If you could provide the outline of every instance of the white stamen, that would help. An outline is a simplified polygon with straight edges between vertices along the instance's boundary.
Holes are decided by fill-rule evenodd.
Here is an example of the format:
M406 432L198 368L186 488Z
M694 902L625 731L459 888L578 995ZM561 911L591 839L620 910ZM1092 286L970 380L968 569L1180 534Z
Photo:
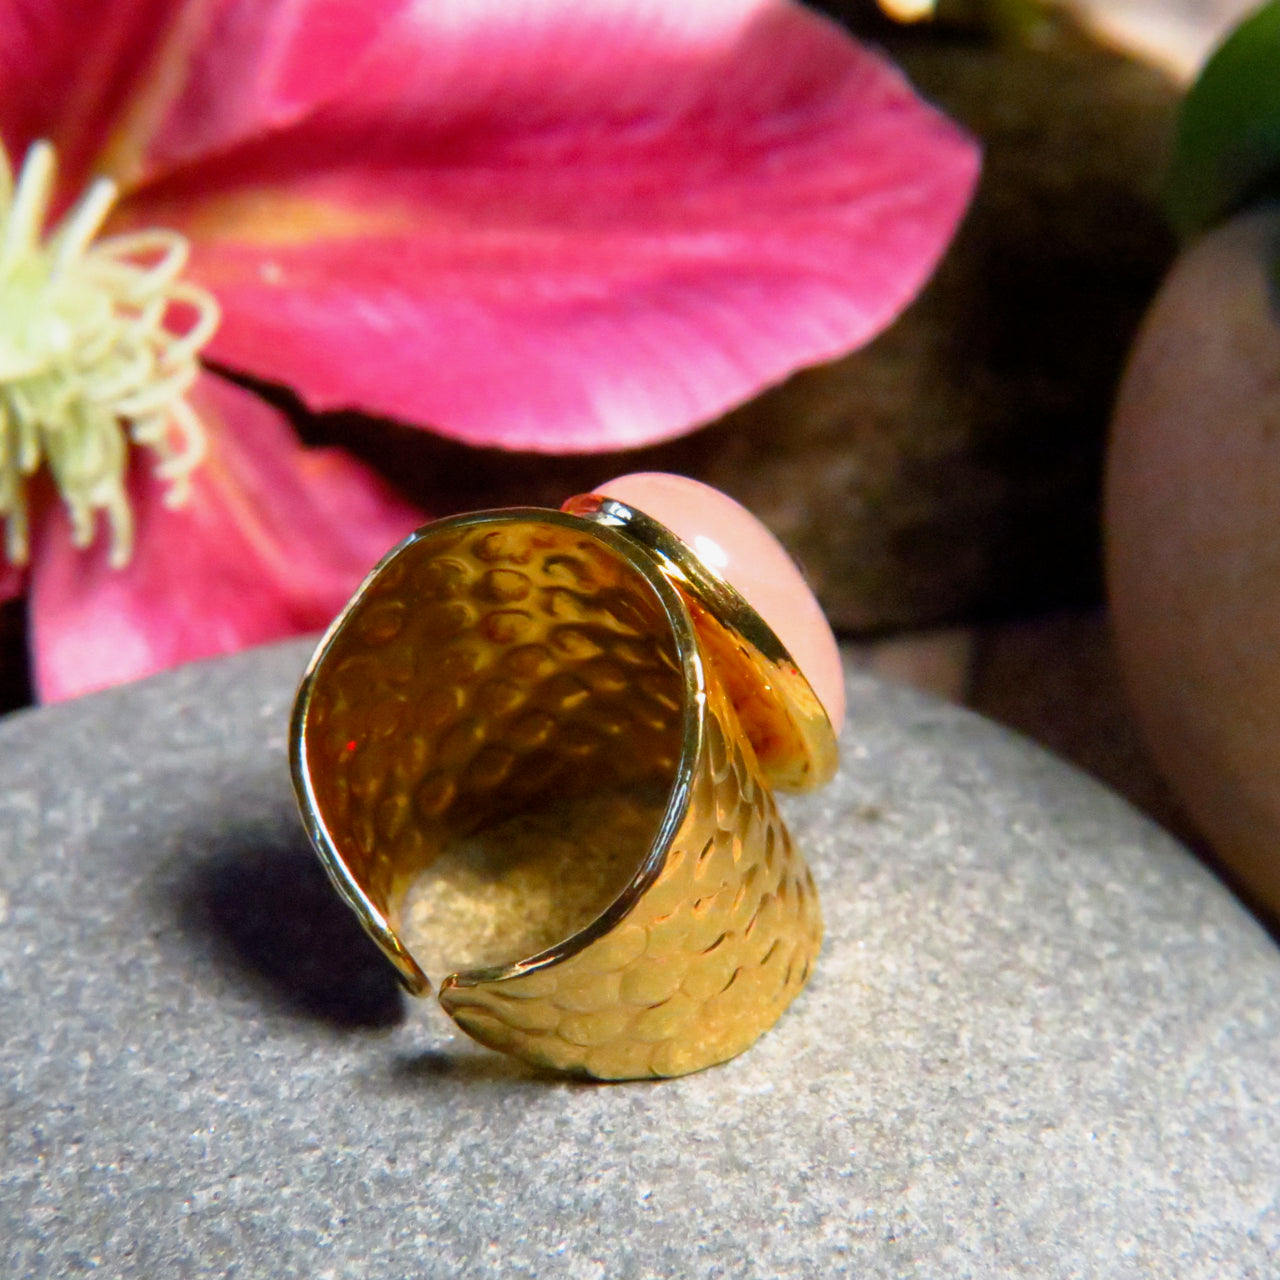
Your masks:
M3 238L0 242L0 270L8 271L15 262L37 249L41 229L48 211L55 169L55 153L50 143L41 140L32 145L23 164L11 203L6 212Z
M179 505L188 498L190 473L205 457L205 436L198 417L185 398L200 371L198 353L217 327L221 312L211 294L179 278L190 254L186 240L174 231L154 229L95 240L118 196L110 179L96 179L54 232L43 234L54 189L55 157L51 144L41 141L30 148L15 183L8 155L0 144L0 516L6 520L5 551L12 563L25 564L29 553L27 479L44 463L63 498L78 547L92 543L100 513L108 523L113 567L125 565L132 552L133 522L125 486L130 446L146 447L156 455L155 474L166 484L165 505Z
M53 270L55 274L61 274L77 259L82 256L108 216L118 194L117 186L113 181L103 178L97 180L86 193L81 202L63 223L53 242L56 247Z

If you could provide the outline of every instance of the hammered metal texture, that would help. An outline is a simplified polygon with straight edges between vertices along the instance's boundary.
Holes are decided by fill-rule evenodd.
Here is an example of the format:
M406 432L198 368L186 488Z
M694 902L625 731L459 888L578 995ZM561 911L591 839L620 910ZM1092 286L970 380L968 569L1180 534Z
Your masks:
M562 801L611 790L669 792L681 746L681 682L671 628L651 588L589 534L525 523L431 533L406 547L378 573L332 640L315 673L305 728L308 766L317 806L345 867L384 914L394 917L405 890L452 842L511 816L548 795Z
M731 706L713 671L708 669L704 733L687 811L659 876L619 925L576 955L534 972L473 985L451 978L441 990L441 1001L461 1027L481 1042L540 1065L610 1079L680 1075L722 1062L740 1053L775 1022L806 982L820 946L822 927L817 894L809 870L791 840Z
M690 797L667 848L654 854L644 881L601 882L602 898L584 918L566 921L562 945L547 955L507 954L502 967L456 974L441 985L440 1001L461 1027L481 1042L539 1065L606 1078L680 1075L733 1057L770 1027L806 982L820 943L821 922L814 882L792 844L712 656L720 646L707 634L703 656L705 700L685 706L685 680L671 623L653 587L591 531L525 520L428 532L389 560L358 598L316 661L303 729L309 779L319 818L349 876L395 926L408 888L431 889L432 862L475 833L490 830L552 796L558 804L606 792L659 797L654 825L673 789L684 743ZM612 927L598 937L587 927L612 902ZM686 717L702 717L701 732L690 735Z

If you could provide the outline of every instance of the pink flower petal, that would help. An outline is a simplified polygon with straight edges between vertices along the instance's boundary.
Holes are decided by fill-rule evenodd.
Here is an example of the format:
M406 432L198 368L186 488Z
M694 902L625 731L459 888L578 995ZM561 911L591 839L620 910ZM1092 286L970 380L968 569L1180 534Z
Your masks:
M148 139L144 171L153 174L291 123L339 94L388 24L407 6L407 0L218 0L184 60L180 84Z
M582 6L555 0L432 0L391 28L385 46L339 100L294 128L141 195L135 219L178 225L196 240L192 272L220 295L227 316L210 352L225 363L296 386L315 407L351 406L425 424L470 442L549 451L629 447L681 433L804 365L853 349L889 324L929 275L964 209L976 176L977 150L960 131L914 96L898 72L822 18L781 0L609 0Z
M337 92L386 22L404 8L406 0L74 0L0 0L0 137L16 160L37 137L49 137L60 149L68 193L93 169L104 169L128 181L291 122Z
M26 583L26 571L11 565L4 556L2 538L3 528L0 524L0 603L13 599L21 595L25 589Z
M58 700L146 675L171 665L325 627L376 560L423 520L365 468L338 450L304 450L280 416L251 394L209 376L199 386L199 410L209 434L210 456L194 477L190 503L176 511L162 505L163 489L144 458L136 455L131 487L137 524L134 557L125 570L110 570L101 536L87 554L72 547L68 522L60 506L49 509L36 547L31 590L34 680L41 699Z
M163 46L166 34L192 19L197 9L196 0L76 0L0 0L0 138L16 163L33 140L46 136L60 148L63 174L75 182L82 178L93 155L104 146L111 124Z

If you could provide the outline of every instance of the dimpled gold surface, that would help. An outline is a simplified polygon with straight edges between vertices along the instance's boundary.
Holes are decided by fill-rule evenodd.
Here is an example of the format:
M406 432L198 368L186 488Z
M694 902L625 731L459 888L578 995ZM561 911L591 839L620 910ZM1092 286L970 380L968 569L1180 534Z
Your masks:
M681 1075L731 1058L769 1028L805 984L821 942L821 919L814 884L784 825L715 659L722 645L706 636L679 645L662 598L620 550L605 545L589 530L533 520L427 531L388 560L360 595L315 661L302 728L312 802L342 867L424 968L485 965L446 978L439 991L443 1007L478 1041L541 1066L611 1079ZM651 849L665 816L666 847ZM686 607L668 590L666 609ZM704 697L685 698L700 681Z
M806 982L820 946L822 928L818 897L807 867L792 842L714 670L708 670L705 724L688 807L657 878L613 929L578 953L530 972L472 984L465 975L445 983L439 998L460 1026L481 1042L540 1065L610 1079L681 1075L727 1060L743 1050L775 1022Z
M621 892L649 848L674 777L681 740L681 680L671 628L650 585L590 535L525 521L459 534L451 529L411 542L378 573L335 634L316 669L305 728L309 771L317 807L344 866L426 970L455 963L494 964L524 958L588 925ZM539 839L538 819L570 830L586 821L601 855L583 859L565 839Z

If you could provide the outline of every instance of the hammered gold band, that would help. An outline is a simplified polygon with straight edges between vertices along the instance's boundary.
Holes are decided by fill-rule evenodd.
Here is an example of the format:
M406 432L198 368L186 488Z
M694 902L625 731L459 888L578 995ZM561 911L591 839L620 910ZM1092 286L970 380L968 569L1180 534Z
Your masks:
M418 955L450 974L438 988L442 1006L475 1040L543 1067L609 1079L681 1075L734 1057L774 1023L808 979L819 949L822 919L812 878L777 812L772 788L806 789L827 780L835 766L835 739L821 705L766 623L668 530L620 503L589 495L560 512L529 508L477 513L427 525L384 558L322 641L300 687L291 738L294 778L305 823L332 879L414 994L432 989Z

